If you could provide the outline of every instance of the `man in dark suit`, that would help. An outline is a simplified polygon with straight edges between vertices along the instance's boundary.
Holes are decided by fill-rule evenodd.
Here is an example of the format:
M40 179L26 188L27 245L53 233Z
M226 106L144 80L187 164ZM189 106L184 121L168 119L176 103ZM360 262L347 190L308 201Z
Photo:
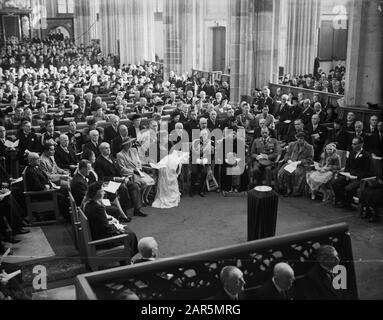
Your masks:
M327 136L327 128L324 126L320 124L320 117L317 113L312 115L311 123L307 125L306 130L308 134L311 138L311 144L313 145L314 149L314 161L318 161L319 162L321 154L323 150L324 144L326 140Z
M355 130L355 114L352 112L348 112L346 117L346 121L344 126L346 131L350 132L354 132Z
M192 110L190 114L190 120L185 123L184 127L189 136L189 140L191 143L192 139L192 131L194 130L198 130L199 128L199 123L197 119L197 112L193 110Z
M334 267L338 265L340 261L336 250L334 247L327 245L323 245L317 249L316 255L318 263L306 274L304 279L303 294L305 299L310 300L340 300L343 298L344 294L343 290L334 288L333 283L334 276L333 271Z
M214 129L216 129L220 128L219 122L217 120L217 112L214 110L212 110L209 114L209 119L207 121L207 126L211 133Z
M378 121L378 117L376 115L372 115L369 122L370 122L369 126L364 130L366 134L367 133L375 136L378 131L377 127Z
M293 97L291 100L292 106L291 104L290 113L290 120L294 121L295 120L299 118L300 118L301 115L303 110L301 106L297 97Z
M92 183L89 178L89 173L92 169L91 164L88 160L82 160L79 164L78 170L71 181L71 192L77 206L80 207L83 201L85 196L88 189L88 185ZM93 181L93 183L95 182L97 181Z
M93 130L89 132L90 140L89 142L85 143L83 147L83 151L87 149L93 151L96 157L96 158L100 156L100 152L99 147L101 143L99 136L99 131L97 130Z
M25 155L27 150L30 152L40 152L42 148L40 144L40 142L36 135L36 134L31 131L31 122L27 121L25 121L22 126L22 130L18 132L16 136L19 141L19 147L18 145L19 154L19 158L20 164L24 165L28 164L27 163Z
M56 162L58 166L59 167L63 169L69 170L73 173L77 166L77 160L76 155L74 151L69 145L69 139L67 135L66 134L62 134L59 138L59 144L56 148L54 156Z
M75 121L78 122L86 122L86 118L90 113L89 114L89 109L87 108L85 99L81 98L79 101L79 103L78 108L74 110L73 115Z
M110 126L106 127L104 131L104 141L110 144L113 140L115 138L119 136L119 117L115 115L113 115L109 117Z
M368 126L364 129L365 137L365 142L366 146L365 147L367 151L371 153L375 153L377 146L378 130L377 126L378 122L378 118L375 114L370 117L370 121L369 126Z
M371 161L371 157L369 153L363 150L363 146L364 140L360 137L355 137L352 141L352 151L347 159L345 169L345 173L350 173L347 176L340 174L338 178L333 181L332 186L335 196L335 201L336 207L342 208L343 207L347 209L352 209L352 205L353 196L357 190L360 186L361 179L368 177L370 173Z
M334 122L333 127L332 129L328 131L327 142L326 144L331 143L335 143L337 147L338 150L346 150L348 149L349 141L349 135L342 125L342 121L339 119L335 119Z
M288 143L296 141L296 137L295 137L297 133L304 133L306 142L311 143L311 138L304 129L304 124L302 120L300 119L298 119L294 121L294 122L290 127L287 134L286 139L286 141L283 141Z
M108 182L113 181L122 183L117 192L120 198L121 205L123 209L127 216L129 216L127 211L129 207L129 198L132 203L134 208L133 216L147 217L147 215L141 212L142 203L141 199L139 186L135 183L128 180L122 176L119 168L117 163L115 159L111 157L111 152L109 143L102 143L99 148L100 150L100 155L97 159L95 163L95 170L97 174L100 181Z
M269 280L264 283L260 288L258 288L255 295L257 300L291 300L293 299L291 291L292 286L295 279L294 272L290 265L286 263L279 263L274 266L273 272L273 277Z
M142 116L138 114L134 114L132 118L133 124L130 128L129 126L128 133L129 137L133 138L137 138L138 132L140 132L141 128L140 128Z
M28 154L28 165L25 171L25 175L26 191L41 191L52 190L53 188L52 184L45 172L40 169L40 158L38 154L32 152ZM70 221L69 212L69 203L68 199L65 194L67 192L59 190L57 193L59 210L62 216L68 221ZM44 196L42 196L40 200L44 200Z
M220 280L222 284L222 289L214 296L208 300L242 300L244 297L243 290L244 292L244 287L246 283L243 277L242 271L236 267L232 266L225 266L221 271L220 276Z
M79 131L77 131L77 125L75 121L73 121L69 123L69 129L66 133L69 139L69 144L73 150L77 153L81 152L82 148L82 133Z
M119 135L112 140L111 145L111 152L112 156L116 158L118 152L119 153L122 149L122 144L128 137L128 129L125 125L121 125L119 128Z
M277 134L280 140L284 140L286 137L289 126L292 120L291 109L291 108L287 101L288 101L288 95L282 95L280 104L278 101L277 105L277 109L275 113L274 112L274 117L279 121L276 125Z
M370 144L370 148L372 153L376 156L381 157L383 156L383 123L381 120L377 125L377 130L376 134L372 137Z
M311 108L311 103L309 99L305 99L303 103L303 109L302 113L300 117L305 125L308 125L311 121L312 116L314 113L314 111L312 107Z
M365 150L369 152L369 147L368 142L369 142L364 131L364 126L362 122L360 121L356 121L354 127L354 132L350 133L349 134L349 141L348 150L351 151L352 151L352 146L351 144L353 139L356 138L362 138L364 141L364 146Z

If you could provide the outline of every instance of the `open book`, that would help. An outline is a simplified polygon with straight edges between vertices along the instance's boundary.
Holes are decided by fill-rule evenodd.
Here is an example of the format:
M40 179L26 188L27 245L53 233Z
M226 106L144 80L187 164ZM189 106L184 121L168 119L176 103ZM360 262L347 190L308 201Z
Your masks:
M285 170L290 173L292 173L296 170L299 163L300 162L291 162L291 163L287 165L284 169Z
M111 205L111 203L109 199L102 199L102 202L105 207L110 207Z
M11 142L10 140L6 140L4 144L6 146L4 147L11 148L17 148L19 145L19 140L14 141L16 142Z
M104 191L109 193L116 194L117 190L120 188L121 184L122 183L118 183L113 181L109 181L109 183L104 187Z
M357 176L353 176L348 172L340 172L338 173L350 179L355 180L357 179Z

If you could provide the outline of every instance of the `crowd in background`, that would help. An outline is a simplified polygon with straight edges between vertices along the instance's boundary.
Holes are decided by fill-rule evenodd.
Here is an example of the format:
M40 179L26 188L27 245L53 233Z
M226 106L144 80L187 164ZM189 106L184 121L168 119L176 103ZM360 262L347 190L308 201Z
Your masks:
M329 70L328 74L320 69L316 70L315 74L293 75L285 75L279 78L278 84L280 84L308 89L330 93L341 95L344 95L344 93L346 82L346 69L339 61L335 68Z
M320 191L324 202L333 198L337 206L349 208L353 198L364 179L371 176L371 160L383 157L383 121L372 115L366 127L351 111L344 122L338 118L335 108L324 103L318 94L308 96L301 92L296 96L278 90L272 95L268 86L256 91L252 103L243 101L238 105L231 103L229 83L207 79L190 74L177 75L170 71L169 79L163 80L163 68L158 64L124 65L120 68L113 57L104 58L97 43L78 47L68 40L60 41L52 36L47 42L11 43L0 50L0 156L5 158L2 167L3 195L10 191L11 195L1 196L0 235L2 240L15 243L17 234L27 232L28 221L22 199L22 191L39 191L48 190L61 185L59 200L61 214L68 219L68 188L78 190L76 204L83 207L90 220L92 235L97 239L116 234L118 230L109 226L113 216L119 223L127 223L135 216L147 216L140 210L146 205L151 205L158 177L152 170L143 173L145 165L159 162L161 158L149 159L148 150L153 144L158 149L172 150L186 132L188 136L188 152L198 154L199 162L180 168L179 189L182 194L205 196L209 179L216 183L215 192L238 193L257 185L271 185L284 196L303 196L307 190L314 200ZM342 94L344 86L344 69L339 67L327 74L322 73L316 77L283 78L282 83L305 88ZM382 186L380 181L370 185L360 201L364 204L361 215L373 222L378 221L381 198L372 196ZM106 208L99 203L104 197L100 184L110 181L120 182L121 186L115 196L108 196L113 208ZM17 159L26 180L21 184L12 184L17 177L10 177L13 159ZM245 155L236 154L235 150L225 150L226 140L245 146ZM163 144L160 134L164 128L176 138ZM91 220L97 210L106 215L104 221ZM224 133L221 140L208 134L217 129ZM137 239L132 235L132 254L137 253ZM116 158L125 151L129 160L116 162ZM199 138L193 139L192 130L200 130ZM207 152L211 158L211 163L204 163ZM339 151L343 151L347 160L344 164ZM228 168L235 174L226 175ZM133 207L133 214L127 213Z

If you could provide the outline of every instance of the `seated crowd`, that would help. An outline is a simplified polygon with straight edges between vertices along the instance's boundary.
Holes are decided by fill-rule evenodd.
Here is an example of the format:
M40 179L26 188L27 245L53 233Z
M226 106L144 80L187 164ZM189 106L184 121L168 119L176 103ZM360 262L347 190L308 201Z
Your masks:
M308 74L296 76L285 75L282 77L280 77L278 83L281 84L290 86L319 91L341 95L344 95L345 85L345 76L346 70L344 66L339 62L335 68L330 70L328 74L327 74L320 69L314 74Z
M333 270L339 263L339 259L338 254L335 248L329 245L322 245L316 251L316 262L301 279L295 279L295 274L293 269L287 262L278 262L274 265L272 277L259 287L254 290L247 290L243 272L238 267L232 266L223 267L220 273L220 279L222 287L219 293L210 299L213 300L312 300L340 300L344 299L345 291L334 289L333 282L335 275Z
M305 98L302 92L296 97L292 95L271 96L269 88L265 87L252 105L244 101L238 106L230 105L230 88L226 82L210 84L207 79L186 75L180 77L171 72L168 81L164 81L161 67L155 64L129 65L117 68L100 59L98 45L77 48L71 43L53 40L47 43L10 44L2 52L0 75L0 155L4 160L1 166L3 188L0 195L0 240L17 242L15 235L26 232L28 223L24 208L23 191L57 190L60 213L70 222L68 192L72 193L78 207L82 207L89 220L93 241L124 232L131 235L131 256L135 255L140 247L134 232L125 227L133 216L147 217L142 208L153 203L158 183L158 170L152 167L171 151L184 149L197 161L177 167L180 193L204 197L212 180L215 192L237 193L258 185L269 185L285 196L302 196L308 187L314 200L317 191L322 191L324 201L333 196L337 206L349 206L363 179L371 176L371 158L383 157L383 122L373 115L367 128L350 112L345 123L338 119L333 109L321 102L318 95ZM376 222L382 202L377 192L363 192L360 201L364 204L362 215ZM16 164L23 173L24 182L15 182L16 176L10 177ZM109 181L119 184L116 193L103 191ZM339 150L349 153L344 169L339 156ZM373 190L382 190L382 180L367 186ZM211 135L212 131L222 133L220 137Z

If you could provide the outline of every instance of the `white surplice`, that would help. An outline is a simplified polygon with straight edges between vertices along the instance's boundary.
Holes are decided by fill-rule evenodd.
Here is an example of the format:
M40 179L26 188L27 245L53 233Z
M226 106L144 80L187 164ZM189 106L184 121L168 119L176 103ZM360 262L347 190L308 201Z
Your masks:
M182 164L187 163L189 159L189 153L185 152L177 151L173 151L171 154L165 157L157 164L152 166L155 168L159 169L159 174L157 190L156 196L154 201L152 207L156 208L165 209L176 207L179 205L181 195L179 191L178 182L177 178L181 171Z

